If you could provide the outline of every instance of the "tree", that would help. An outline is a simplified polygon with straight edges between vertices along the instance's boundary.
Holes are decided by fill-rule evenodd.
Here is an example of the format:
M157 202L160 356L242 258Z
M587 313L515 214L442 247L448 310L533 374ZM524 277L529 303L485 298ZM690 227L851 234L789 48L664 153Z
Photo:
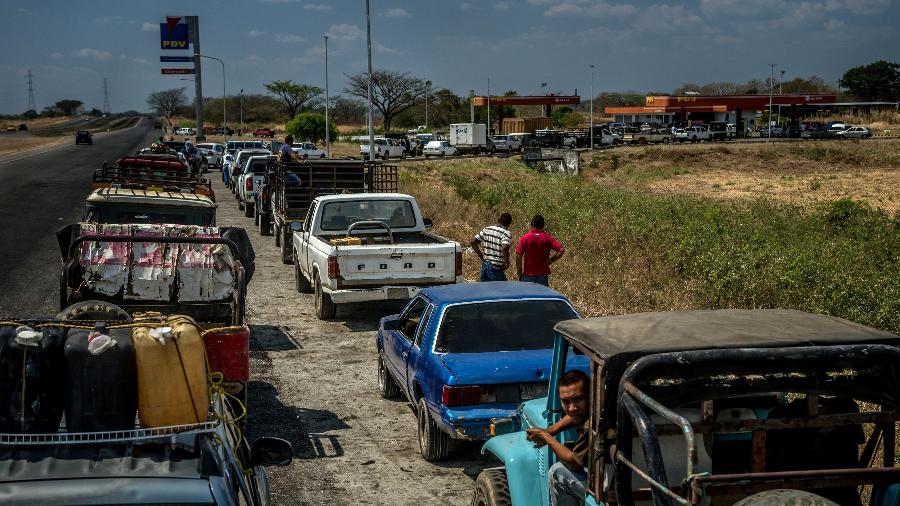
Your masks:
M98 117L103 115L103 112L99 109L95 108L91 108L93 109L89 112L89 115Z
M551 117L555 126L566 128L574 128L580 125L583 120L582 116L571 108L566 106L562 106L554 109L551 113Z
M66 116L70 116L73 114L77 113L83 104L83 102L78 100L70 99L65 99L59 101L55 103L55 107L59 110Z
M297 141L306 140L313 142L323 141L326 137L325 132L325 119L323 114L309 112L299 114L285 125L285 133L292 135ZM333 122L329 120L329 134L331 139L337 139L339 133Z
M188 101L185 92L184 87L155 92L150 94L147 99L147 103L156 113L161 115L168 120L175 114L177 110L187 105Z
M372 74L372 103L381 113L383 117L384 132L389 131L393 119L399 114L415 106L428 88L427 84L424 80L411 76L407 73L385 70L375 70ZM369 79L367 72L348 77L348 87L344 92L367 100Z
M336 123L343 124L365 124L367 111L365 102L353 98L337 97L332 97L333 103L330 110L330 119L333 119Z
M846 71L840 81L840 85L848 90L850 94L863 101L900 101L900 64L880 60L869 64L855 67Z
M296 117L298 113L306 109L310 109L318 105L321 101L323 90L319 87L295 83L290 80L277 80L264 85L267 91L282 105L285 115L289 120Z

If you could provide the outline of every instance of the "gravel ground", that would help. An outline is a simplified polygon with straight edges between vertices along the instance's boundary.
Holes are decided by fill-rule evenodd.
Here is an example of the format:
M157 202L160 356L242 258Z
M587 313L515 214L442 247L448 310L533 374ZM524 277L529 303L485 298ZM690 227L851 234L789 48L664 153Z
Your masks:
M420 457L416 435L416 418L411 406L403 401L385 401L378 396L376 374L375 331L379 317L400 311L402 303L374 303L340 306L336 319L325 322L315 319L312 296L295 292L292 266L283 265L272 237L260 237L251 219L244 217L230 191L219 181L214 182L219 206L217 217L219 226L243 226L249 230L257 256L255 273L249 288L247 308L252 330L249 439L264 435L279 436L293 443L295 461L287 468L270 468L273 504L444 504L463 505L471 502L474 480L482 469L496 464L479 453L480 444L460 443L447 461L435 464L426 462Z

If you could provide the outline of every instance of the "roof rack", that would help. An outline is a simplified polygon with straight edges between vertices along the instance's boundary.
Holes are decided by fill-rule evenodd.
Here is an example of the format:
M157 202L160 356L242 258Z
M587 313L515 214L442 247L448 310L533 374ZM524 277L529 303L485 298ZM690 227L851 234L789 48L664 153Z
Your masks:
M170 438L176 436L191 436L214 433L220 422L205 422L203 423L169 426L154 428L140 428L131 430L115 431L68 433L20 434L0 433L0 447L9 446L42 446L110 443L131 443L139 441L149 441Z
M165 165L153 165L151 160L147 160L147 165L140 166L134 165L121 166L104 164L102 168L95 171L92 183L92 189L107 188L119 188L166 191L181 193L191 193L215 197L210 180L192 175L187 168L171 165L165 161Z

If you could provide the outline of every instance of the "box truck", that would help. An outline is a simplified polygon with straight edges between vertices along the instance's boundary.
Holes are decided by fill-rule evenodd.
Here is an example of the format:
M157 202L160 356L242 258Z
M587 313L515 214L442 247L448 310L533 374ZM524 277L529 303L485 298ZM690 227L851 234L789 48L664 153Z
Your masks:
M456 147L460 154L471 153L478 154L484 152L489 152L493 153L494 147L488 138L485 124L473 123L450 124L449 141L451 146Z

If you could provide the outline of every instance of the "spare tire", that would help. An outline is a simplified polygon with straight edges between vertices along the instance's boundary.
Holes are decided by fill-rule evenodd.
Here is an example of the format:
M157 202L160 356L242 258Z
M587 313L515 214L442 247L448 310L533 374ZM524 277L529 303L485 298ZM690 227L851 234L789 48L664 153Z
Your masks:
M105 301L90 300L81 302L69 306L57 314L57 319L66 320L86 320L109 321L131 321L131 316L125 310L114 304Z
M776 489L755 494L747 497L735 503L734 506L838 506L838 504L830 500L818 495L807 491L791 489Z

